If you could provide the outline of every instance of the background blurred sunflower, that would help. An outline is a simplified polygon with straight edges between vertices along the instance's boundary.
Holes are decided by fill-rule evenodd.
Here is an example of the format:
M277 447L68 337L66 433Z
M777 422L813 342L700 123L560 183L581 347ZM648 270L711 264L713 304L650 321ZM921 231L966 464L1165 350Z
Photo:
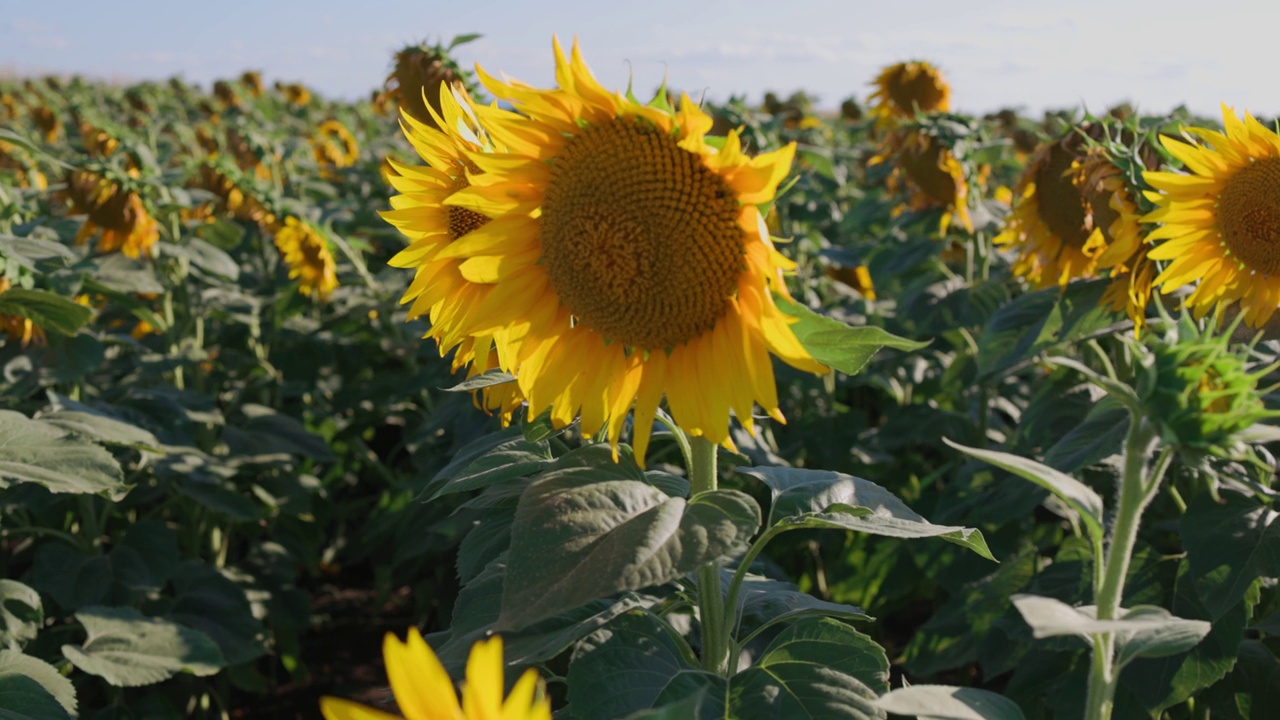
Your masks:
M1138 249L1141 241L1136 207L1123 182L1120 169L1114 165L1101 145L1090 145L1086 134L1100 139L1103 129L1096 125L1070 129L1058 139L1041 146L1015 186L1016 205L994 243L1015 251L1019 255L1012 268L1014 273L1038 288L1056 285L1063 286L1075 279L1095 277L1100 268L1112 267L1129 260Z
M781 273L792 265L773 248L757 205L770 202L791 164L795 145L748 159L736 131L714 144L706 135L713 120L684 95L678 111L668 107L661 91L649 106L600 87L574 45L571 58L554 42L558 90L544 90L497 80L478 68L480 79L497 98L511 102L523 115L487 105L475 108L482 126L507 152L470 154L469 186L449 196L447 203L492 218L483 230L454 243L465 279L495 286L484 305L469 319L468 334L494 336L502 369L515 374L532 416L550 407L553 423L563 427L580 414L584 434L605 428L615 448L629 409L635 404L634 442L637 458L643 459L653 419L664 394L675 421L690 433L726 444L730 411L751 428L753 401L781 420L769 352L806 371L826 372L797 341L770 293L786 294Z
M894 169L888 180L890 190L905 189L908 195L906 204L898 208L897 212L909 210L917 212L937 208L943 211L938 225L940 234L945 234L953 223L957 223L970 233L974 230L968 207L970 190L964 167L955 154L942 140L917 127L901 127L887 136L878 155L872 159L872 165L891 160Z
M289 278L298 280L299 292L325 300L339 284L336 275L336 265L327 239L323 233L309 223L293 216L286 216L283 221L275 223L271 229L274 235L274 242L288 268Z
M919 113L946 112L950 110L951 90L938 68L925 61L911 61L891 65L883 69L872 83L877 88L868 99L877 128L890 126L899 120L913 118Z
M1280 306L1280 136L1246 113L1242 122L1230 107L1222 106L1225 133L1193 126L1186 131L1201 143L1189 143L1166 136L1159 138L1167 151L1183 163L1189 174L1151 171L1142 174L1145 181L1160 192L1147 195L1159 207L1141 218L1143 222L1162 224L1148 234L1148 242L1159 242L1149 253L1151 258L1170 262L1154 281L1164 294L1197 280L1196 288L1184 301L1200 318L1212 309L1238 302L1249 327L1261 327Z
M400 302L411 302L408 319L426 316L430 324L426 336L436 339L442 355L454 350L453 371L470 365L469 378L498 367L492 332L475 338L465 332L471 315L482 307L494 285L468 280L461 268L468 245L457 241L479 237L483 243L488 233L504 233L511 223L489 226L490 216L470 209L443 204L450 195L468 186L468 171L480 173L471 155L500 150L480 127L465 91L443 82L436 86L440 115L431 107L425 111L436 116L430 124L420 122L406 110L401 114L404 133L427 167L403 165L390 156L385 159L384 179L401 194L391 197L392 208L381 215L411 240L410 245L388 261L394 267L415 268L415 277ZM499 414L505 424L510 419L510 413L524 401L514 383L485 387L476 398L482 409Z
M128 189L119 182L92 170L76 169L68 172L66 194L72 214L87 214L87 219L75 238L76 244L82 244L88 239L98 233L97 250L102 253L119 251L131 258L149 256L151 248L159 238L158 224L148 212L138 193Z

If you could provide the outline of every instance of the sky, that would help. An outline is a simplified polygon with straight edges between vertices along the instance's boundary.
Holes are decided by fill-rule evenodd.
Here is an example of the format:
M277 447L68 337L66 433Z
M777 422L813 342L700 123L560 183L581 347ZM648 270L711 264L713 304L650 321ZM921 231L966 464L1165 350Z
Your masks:
M268 80L301 81L327 97L363 98L386 77L392 53L405 44L476 32L484 37L455 51L466 68L479 63L488 71L545 87L553 84L552 34L567 43L577 36L589 65L605 86L622 89L633 76L637 91L657 87L665 74L671 87L720 101L736 93L758 101L767 89L783 95L802 89L830 109L849 96L864 101L879 68L898 61L923 58L939 66L952 87L953 109L979 114L1011 106L1033 115L1046 109L1084 106L1097 113L1126 100L1145 112L1163 113L1182 103L1199 114L1216 115L1221 103L1269 117L1280 115L1280 84L1275 73L1274 34L1280 23L1280 3L1269 0L1167 0L1157 3L1122 0L1075 0L1071 2L918 0L897 2L846 0L647 0L625 3L576 0L372 0L340 2L285 0L194 2L190 0L116 0L112 2L0 0L0 74L73 74L122 82L179 76L202 85L255 68Z

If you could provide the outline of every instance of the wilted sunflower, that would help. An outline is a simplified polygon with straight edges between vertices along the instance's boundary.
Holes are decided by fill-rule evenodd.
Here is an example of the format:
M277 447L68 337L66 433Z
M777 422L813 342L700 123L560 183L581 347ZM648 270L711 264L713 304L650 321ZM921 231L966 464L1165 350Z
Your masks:
M995 244L1009 247L1019 254L1012 271L1036 287L1063 286L1075 279L1096 277L1098 270L1125 262L1137 252L1141 241L1136 206L1124 184L1120 169L1112 163L1105 149L1099 145L1090 146L1085 134L1100 138L1101 126L1087 126L1067 131L1061 138L1042 147L1033 158L1015 187L1016 202L1003 230L994 240Z
M466 667L466 682L462 683L461 704L450 676L416 628L411 628L404 643L390 633L385 636L383 650L387 674L398 709L405 720L551 720L551 707L536 669L525 670L504 700L504 671L502 641L500 635L479 641L472 647ZM319 703L325 720L399 720L400 716L338 698L324 696Z
M358 157L359 150L355 139L345 125L334 119L328 119L318 126L311 140L312 150L317 163L324 167L342 168L352 166Z
M0 119L8 121L17 119L19 115L19 105L17 99L9 92L0 93Z
M570 60L555 41L557 90L544 90L496 80L477 67L482 82L497 98L511 102L522 115L492 106L476 107L480 123L507 152L469 153L468 186L450 195L446 203L492 219L450 246L465 280L494 285L485 303L465 318L468 335L493 334L502 369L515 374L532 416L550 407L553 422L563 427L580 414L583 433L606 431L615 448L630 407L635 406L633 441L637 458L643 459L655 413L664 394L675 421L687 431L716 443L727 443L730 411L750 428L754 401L781 421L769 352L808 372L827 372L799 343L770 292L786 295L781 273L794 265L774 250L757 205L771 201L792 160L795 145L749 159L735 130L713 145L706 136L713 120L684 95L679 110L643 104L599 86L574 45Z
M1187 168L1190 174L1148 171L1143 174L1144 180L1159 191L1147 195L1159 208L1141 218L1144 223L1162 223L1148 235L1148 242L1160 242L1149 252L1150 259L1171 261L1154 281L1165 294L1193 281L1199 282L1185 302L1199 317L1238 301L1247 325L1258 328L1274 314L1280 302L1280 137L1246 112L1243 123L1229 107L1222 106L1225 133L1198 127L1186 130L1204 144L1192 144L1161 135L1162 145Z
M286 216L283 222L276 222L269 228L274 235L274 242L288 268L289 278L298 280L300 293L314 296L324 301L338 285L335 262L326 236L309 223L293 216Z
M88 169L76 169L68 172L66 193L73 214L84 214L88 216L75 240L77 245L82 244L90 237L101 230L101 235L97 242L97 250L102 253L119 251L132 259L150 255L150 249L159 238L158 224L149 214L140 196L135 192L126 188L119 182Z
M950 111L950 88L938 68L925 61L912 61L891 65L883 69L872 84L876 86L876 90L869 98L872 116L876 118L876 127L883 128L899 120L913 118L919 113L946 112Z
M953 222L957 222L969 232L974 231L968 208L969 184L962 164L953 152L938 138L916 128L904 127L893 132L887 137L881 153L871 160L873 165L891 159L895 167L889 179L889 189L894 190L905 187L908 193L907 204L898 210L922 211L936 208L942 210L938 232L945 234Z

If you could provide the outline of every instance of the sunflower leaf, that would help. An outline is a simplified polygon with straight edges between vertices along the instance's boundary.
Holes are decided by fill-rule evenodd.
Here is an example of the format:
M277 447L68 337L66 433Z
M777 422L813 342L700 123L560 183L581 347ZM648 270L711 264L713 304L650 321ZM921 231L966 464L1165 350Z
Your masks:
M816 361L848 375L853 375L863 370L875 353L884 346L906 351L915 350L927 346L930 341L920 342L900 337L876 326L853 327L815 312L804 306L775 294L775 301L781 311L799 321L789 326L798 340Z

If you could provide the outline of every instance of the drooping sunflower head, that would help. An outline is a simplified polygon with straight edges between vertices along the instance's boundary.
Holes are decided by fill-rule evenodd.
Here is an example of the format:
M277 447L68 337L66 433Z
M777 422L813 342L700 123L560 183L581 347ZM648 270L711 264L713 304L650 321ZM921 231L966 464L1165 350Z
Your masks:
M41 130L45 142L50 143L56 142L62 130L63 125L57 113L47 105L42 104L31 108L31 117L36 126Z
M226 213L239 220L270 225L274 223L274 216L261 199L249 180L241 175L235 166L215 160L204 161L189 182L189 186L203 189L213 194L217 199L215 205L207 208L205 214Z
M217 80L213 86L213 93L215 97L224 109L240 108L242 102L240 97L230 82L223 80Z
M288 103L297 107L302 107L307 105L311 102L312 95L307 87L299 83L288 83L276 82L275 87L283 96Z
M1151 259L1169 261L1155 281L1164 294L1194 282L1197 286L1184 301L1199 317L1237 302L1249 327L1261 327L1280 307L1280 136L1246 113L1243 121L1223 105L1224 132L1195 127L1186 130L1189 142L1162 135L1161 141L1166 150L1183 164L1188 173L1150 171L1143 174L1143 179L1158 191L1147 195L1158 207L1141 221L1161 224L1148 234L1148 242L1157 243L1150 253Z
M586 434L606 428L615 446L629 410L635 405L634 445L641 459L658 406L664 395L676 422L691 433L727 443L730 412L750 427L754 401L780 419L769 352L806 371L825 372L796 339L770 292L786 295L781 272L793 266L774 249L757 205L770 202L789 168L795 145L752 158L745 154L738 134L709 139L712 119L684 95L678 110L667 105L661 93L649 106L598 85L575 46L569 57L555 42L557 90L501 81L476 69L488 91L516 107L514 112L491 106L475 106L477 121L492 140L493 151L465 153L465 182L444 197L443 208L469 211L486 222L448 244L447 257L461 260L456 269L470 284L490 286L485 300L437 332L493 337L501 369L515 375L532 416L550 408L553 422L563 426L579 415ZM388 218L407 226L415 216L441 218L450 210L404 206ZM431 275L434 262L406 256L400 262L417 265Z
M126 101L136 112L148 115L154 113L154 106L141 86L135 86L126 90L124 96ZM185 86L177 77L172 80L177 81L185 91Z
M1015 188L1016 202L1003 230L994 243L1017 250L1018 258L1013 267L1014 272L1036 287L1063 286L1074 279L1095 277L1099 270L1125 262L1137 252L1141 242L1136 207L1117 166L1104 146L1090 141L1100 139L1104 130L1099 125L1085 125L1069 130L1058 139L1043 146L1031 161Z
M89 156L99 158L103 158L111 156L119 146L119 141L106 130L89 122L80 122L80 138Z
M258 97L262 95L264 90L261 73L253 70L246 70L241 75L239 79L241 84L248 92L253 97Z
M40 190L47 189L47 180L29 153L21 147L0 141L0 177L8 181L6 174L11 175L13 184L19 187L30 187Z
M899 120L914 118L918 113L946 112L950 110L951 89L938 68L925 61L911 61L891 65L883 69L872 84L877 88L869 98L878 127L888 126Z
M96 247L100 253L119 251L131 258L149 257L151 248L159 238L158 224L150 214L138 192L125 186L124 181L112 178L101 172L84 168L69 170L66 177L67 187L66 194L72 213L87 215L87 219L76 237L76 245L82 244L89 238L100 232Z
M940 210L939 233L944 235L953 223L957 223L967 231L972 233L973 227L968 205L970 191L969 174L949 139L925 126L903 125L886 136L879 154L870 163L891 162L893 169L888 179L890 190L906 190L908 200L894 212Z
M452 49L479 36L464 36L454 39L449 45L423 43L407 46L395 54L393 69L384 82L383 102L395 104L419 122L434 127L435 119L442 111L438 89L442 83L470 89L471 82L466 72L461 69L449 53Z
M323 232L311 224L294 216L286 216L282 222L274 222L269 229L274 234L274 242L288 269L288 278L297 280L300 294L314 296L323 302L338 285L335 262L328 239Z

